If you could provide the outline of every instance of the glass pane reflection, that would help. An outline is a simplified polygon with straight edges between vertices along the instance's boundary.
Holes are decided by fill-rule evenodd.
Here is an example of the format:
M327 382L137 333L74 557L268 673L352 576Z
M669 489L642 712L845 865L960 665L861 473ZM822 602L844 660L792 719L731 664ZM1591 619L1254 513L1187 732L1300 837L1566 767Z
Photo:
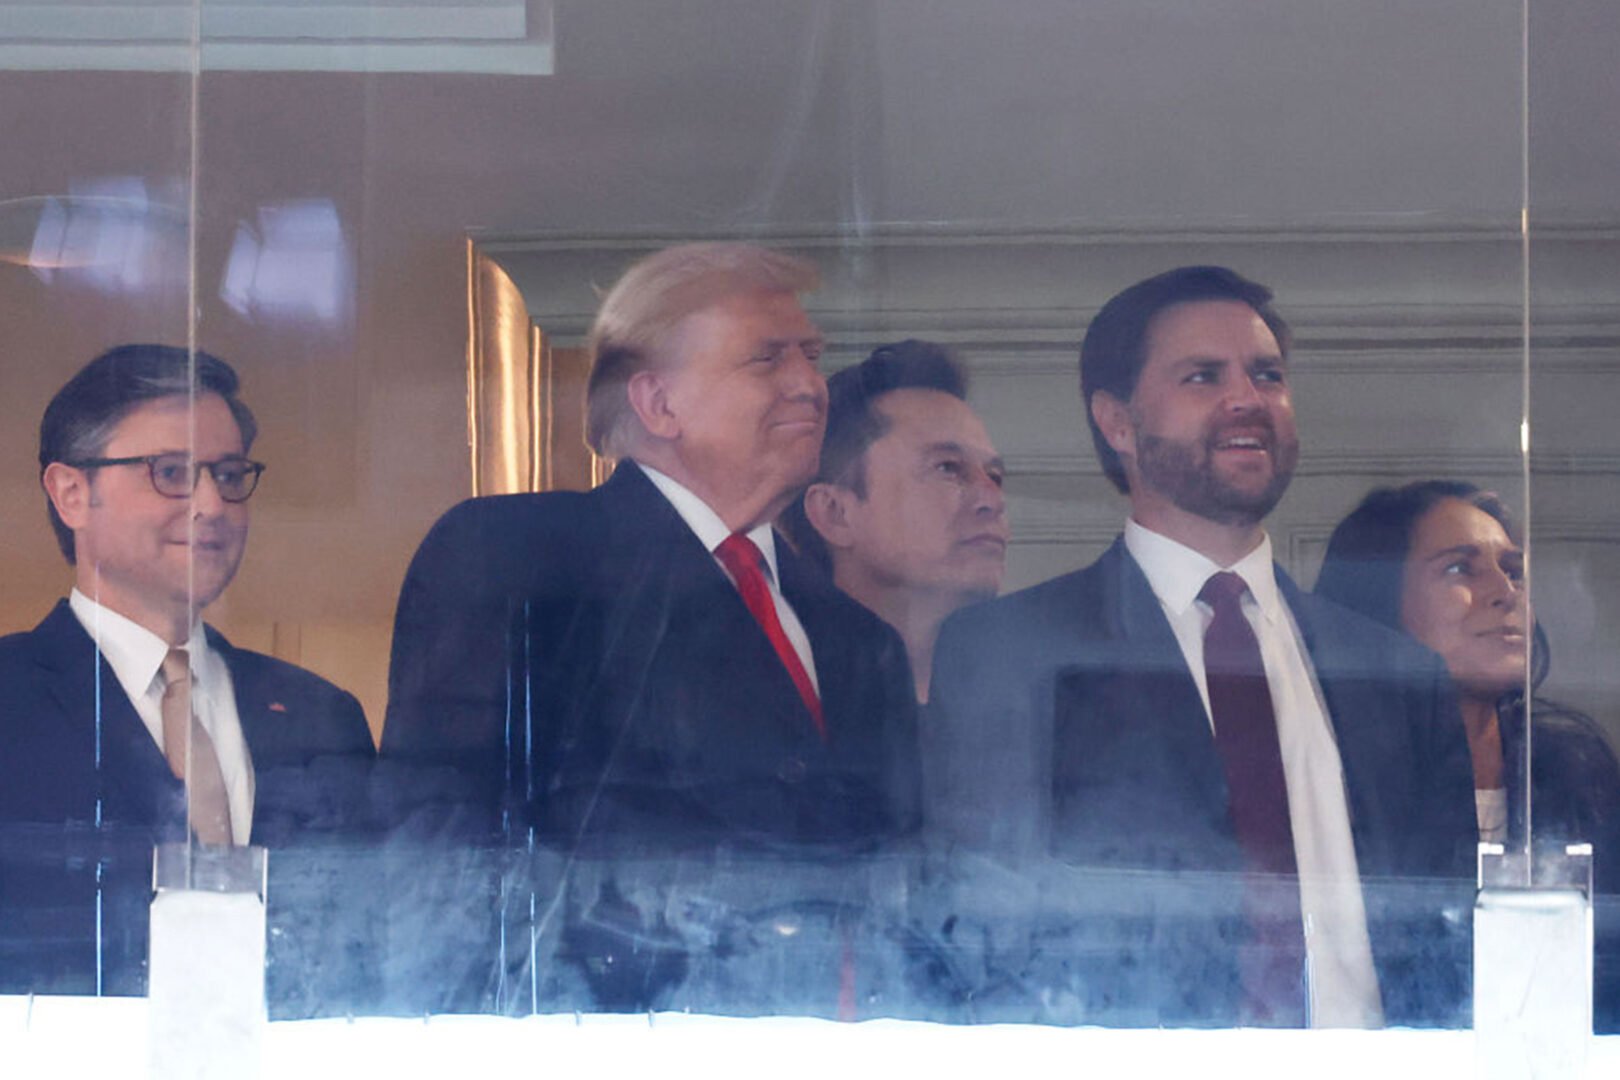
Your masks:
M1531 54L1532 91L1542 86L1547 127L1532 126L1533 490L1524 492L1520 5L1464 1L1286 12L1267 0L1174 6L1020 4L1015 12L898 2L820 5L717 1L657 12L635 3L463 4L465 40L429 69L346 44L310 68L243 71L236 33L203 54L194 131L189 75L150 72L8 72L6 100L32 116L6 169L11 460L28 460L44 404L72 373L110 344L193 341L240 373L269 465L240 570L206 616L237 647L304 669L353 697L383 758L358 738L311 739L286 695L266 698L289 737L287 760L254 751L254 826L286 822L270 841L270 988L275 1016L684 1009L737 1013L1115 1024L1233 1024L1251 905L1220 790L1229 783L1207 745L1195 773L1216 793L1201 808L1167 807L1135 729L1175 714L1137 649L1105 649L1087 658L1010 629L998 641L959 641L934 678L888 679L899 718L872 727L949 743L947 759L978 773L913 830L906 812L858 852L771 822L795 805L775 771L754 797L729 781L770 725L727 731L681 696L754 697L751 673L679 677L681 651L715 620L664 637L646 614L615 624L627 584L603 588L600 607L540 611L555 595L493 585L550 569L577 582L584 541L517 548L515 526L468 510L439 546L464 561L416 627L429 645L400 661L395 611L413 557L442 514L470 493L469 364L492 383L475 386L476 421L520 431L517 471L544 486L563 475L582 486L607 472L573 446L586 335L605 291L638 258L680 241L754 241L811 260L823 284L803 298L826 375L864 361L876 346L912 338L946 346L969 377L965 408L948 404L978 512L992 524L972 534L1010 594L1104 557L1130 512L1098 464L1078 392L1077 357L1099 309L1124 287L1177 265L1227 265L1270 288L1294 331L1287 374L1302 446L1287 496L1263 520L1277 564L1303 588L1313 584L1337 524L1375 487L1465 480L1501 497L1517 523L1533 517L1537 616L1558 650L1547 693L1608 730L1604 394L1612 256L1603 144L1571 117L1595 115L1593 44L1605 33L1546 14L1545 51ZM1354 751L1343 697L1320 659L1303 669L1321 699L1347 793L1338 799L1358 872L1378 1007L1361 1018L1465 1023L1468 859L1436 855L1422 872L1392 853L1423 818L1410 801L1367 794L1395 780ZM69 586L41 527L32 479L15 473L6 629L26 631ZM645 803L557 765L577 748L559 724L630 716L650 760ZM399 685L464 666L489 668L478 714L413 747L394 727ZM504 368L468 360L477 350L471 268L486 260L520 292L530 324L507 312L518 343ZM837 728L837 650L879 637L909 668L960 595L952 591L925 631L824 636L810 627L817 687ZM540 633L649 636L641 675L562 664ZM498 602L486 645L453 647L445 611ZM616 797L627 837L596 847L574 825ZM671 759L719 760L720 795L669 782ZM743 806L713 836L680 835L691 806ZM1434 784L1454 738L1391 757ZM403 28L421 7L376 1L369 26ZM658 698L593 713L592 695L658 688ZM1204 693L1188 676L1190 735L1208 738ZM1009 787L1028 797L1029 819L997 821ZM1206 814L1159 832L1138 827L1151 812ZM835 754L808 724L800 763ZM952 688L913 718L908 692ZM567 468L537 467L566 438ZM1014 664L1053 652L1012 686Z

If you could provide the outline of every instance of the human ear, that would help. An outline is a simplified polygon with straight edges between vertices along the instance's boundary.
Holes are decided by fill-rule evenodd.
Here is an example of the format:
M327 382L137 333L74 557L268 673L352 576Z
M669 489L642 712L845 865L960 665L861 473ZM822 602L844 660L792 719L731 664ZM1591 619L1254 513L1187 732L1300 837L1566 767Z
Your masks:
M852 493L838 485L822 482L811 484L804 494L804 505L807 519L828 545L835 548L847 548L853 544L849 510L849 503Z
M671 408L666 380L656 371L642 370L632 376L626 387L629 402L646 431L654 437L669 440L677 438L681 432L681 425L678 417Z
M57 514L71 531L81 529L88 523L88 513L91 503L89 476L84 470L58 462L52 462L44 471L41 482Z
M1122 456L1135 456L1135 427L1132 422L1128 405L1109 392L1098 390L1092 394L1090 406L1091 416L1110 447Z

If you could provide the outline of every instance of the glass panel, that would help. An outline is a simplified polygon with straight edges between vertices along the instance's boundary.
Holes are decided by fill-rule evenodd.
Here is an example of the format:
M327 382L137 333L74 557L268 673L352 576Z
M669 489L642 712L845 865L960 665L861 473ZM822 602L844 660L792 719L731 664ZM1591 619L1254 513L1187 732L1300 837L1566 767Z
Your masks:
M1601 43L1620 31L1620 16L1602 4L1531 5L1529 28L1529 379L1534 608L1542 632L1531 666L1531 810L1536 847L1551 852L1571 842L1588 842L1593 850L1595 955L1594 1022L1597 1032L1620 1031L1620 773L1614 751L1620 691L1612 661L1617 632L1617 526L1614 516L1616 439L1602 403L1615 400L1617 337L1612 283L1620 250L1615 229L1620 207L1614 184L1620 165L1612 140L1603 136L1600 111L1616 104L1616 86Z
M186 645L192 572L186 503L159 494L157 466L140 458L162 451L178 453L172 479L182 488L193 432L188 388L194 151L193 12L189 3L154 6L33 5L0 4L0 99L8 146L0 174L0 311L8 344L0 368L7 542L0 601L0 685L0 994L140 995L146 992L154 844L187 837L185 792L163 751L159 662L170 644ZM207 562L227 559L231 540L223 530L212 535ZM170 350L126 349L85 369L99 353L133 343L164 343Z
M1620 689L1605 684L1606 524L1585 480L1601 478L1613 164L1595 135L1612 26L1555 12L1529 69L1553 123L1535 127L1531 267L1524 263L1524 10L1519 0L1384 0L1347 7L1250 0L972 6L916 2L475 0L115 5L100 39L42 7L1 2L0 68L15 143L1 170L11 458L27 460L43 403L84 361L117 342L192 344L232 366L258 422L249 457L266 463L244 560L202 605L239 664L228 678L253 768L252 839L269 847L267 990L272 1017L630 1011L1122 1025L1467 1023L1468 882L1479 815L1523 829L1511 722L1492 770L1476 765L1451 695L1480 702L1437 628L1408 617L1425 502L1333 597L1389 624L1388 637L1283 585L1263 641L1278 735L1289 858L1258 885L1216 729L1203 633L1215 605L1182 595L1179 639L1165 590L1131 574L1151 556L1114 546L1128 515L1225 566L1264 532L1283 572L1310 588L1340 523L1370 490L1446 478L1489 491L1538 530L1538 611L1560 653L1548 696L1603 720ZM644 342L651 374L628 392L630 454L582 449L592 321L627 267L671 245L718 240L762 245L812 261L822 281L797 304L793 272L719 326L765 324L771 375L681 382L693 356L723 356L712 293L682 294ZM1095 435L1078 385L1081 338L1112 296L1172 267L1213 264L1268 287L1292 332L1282 384L1248 309L1236 365L1214 326L1193 320L1188 381L1106 388ZM879 413L921 427L927 483L952 476L960 506L883 467L904 441L854 425L847 471L778 445L771 395L821 413L810 353L829 376L907 338L943 345L969 377L964 406L918 390ZM819 468L823 485L789 531L831 561L831 584L779 534L763 580L696 545L703 531L623 456L663 470L718 518L718 535L766 523ZM0 596L6 628L25 631L69 586L44 531L27 525L34 481L11 474L18 525ZM1277 386L1287 385L1301 448L1285 498L1229 507L1230 489L1287 472L1289 418ZM1252 956L1284 960L1288 1007L1255 1013ZM1138 498L1116 491L1093 443L1127 449ZM1536 402L1534 502L1520 440L1527 382ZM1215 407L1196 395L1228 375L1256 397ZM943 619L997 590L1023 597L956 618L933 651ZM242 476L191 467L192 480L221 495ZM149 70L177 33L188 70ZM1526 369L1525 273L1533 300L1535 379ZM1272 601L1264 558L1244 616ZM1402 637L1438 647L1455 681ZM1449 507L1466 489L1424 489Z

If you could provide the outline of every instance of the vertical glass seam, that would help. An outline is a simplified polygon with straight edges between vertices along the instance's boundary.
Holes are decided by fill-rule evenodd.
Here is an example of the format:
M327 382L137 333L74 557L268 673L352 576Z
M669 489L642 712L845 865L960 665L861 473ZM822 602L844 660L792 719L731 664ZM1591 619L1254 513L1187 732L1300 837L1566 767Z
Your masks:
M1531 188L1530 165L1530 0L1521 0L1520 199L1521 323L1521 412L1519 439L1523 516L1523 538L1524 558L1522 586L1527 602L1532 601L1533 527L1531 451L1531 317L1530 208ZM1533 885L1533 776L1531 767L1534 738L1534 688L1531 684L1533 644L1536 634L1526 633L1524 663L1523 718L1523 793L1525 886ZM1529 607L1533 621L1534 607Z

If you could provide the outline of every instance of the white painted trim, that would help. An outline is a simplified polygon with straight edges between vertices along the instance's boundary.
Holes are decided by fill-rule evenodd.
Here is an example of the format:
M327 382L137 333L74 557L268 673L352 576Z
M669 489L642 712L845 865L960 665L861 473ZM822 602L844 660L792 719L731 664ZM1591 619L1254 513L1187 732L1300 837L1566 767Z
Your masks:
M283 0L257 3L204 0L195 12L192 3L60 0L47 3L0 0L0 39L28 39L42 43L185 42L191 38L194 16L199 17L204 39L311 39L318 40L477 39L523 40L527 37L525 0L443 0L434 4L408 0Z
M38 71L79 70L189 72L195 57L203 70L401 72L548 75L554 71L552 0L283 0L254 3L231 0L207 0L194 12L192 4L167 0L21 2L0 0L0 70ZM201 45L192 46L194 13L201 19Z
M204 71L336 71L378 73L454 73L543 76L554 73L553 49L549 43L475 45L471 44L413 43L316 44L300 42L212 43L203 44L200 59ZM0 70L27 71L118 71L185 72L190 70L190 49L186 45L137 44L0 45Z

